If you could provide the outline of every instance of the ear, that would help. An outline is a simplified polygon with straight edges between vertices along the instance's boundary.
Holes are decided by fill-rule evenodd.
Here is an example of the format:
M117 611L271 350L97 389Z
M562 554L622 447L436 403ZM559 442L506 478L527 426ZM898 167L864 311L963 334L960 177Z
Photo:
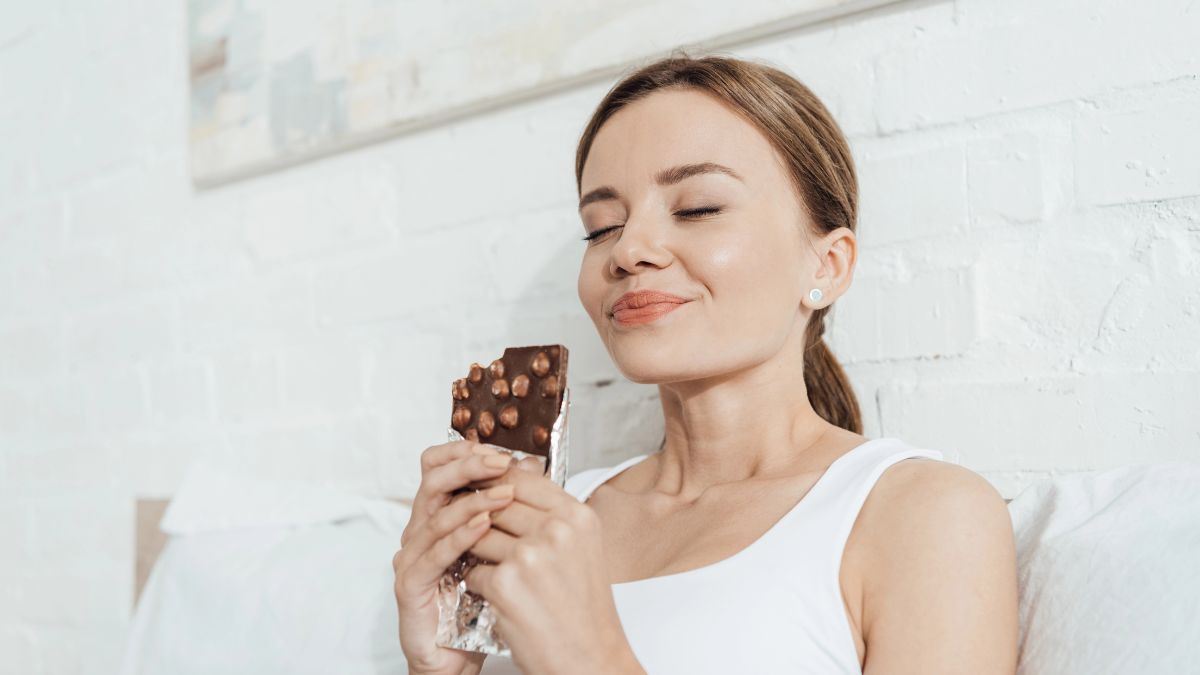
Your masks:
M802 303L810 309L814 310L830 306L847 291L851 284L857 257L857 245L855 233L847 227L840 227L813 242L816 256L816 264L807 289L803 292ZM812 288L821 289L821 300L813 300L809 294Z

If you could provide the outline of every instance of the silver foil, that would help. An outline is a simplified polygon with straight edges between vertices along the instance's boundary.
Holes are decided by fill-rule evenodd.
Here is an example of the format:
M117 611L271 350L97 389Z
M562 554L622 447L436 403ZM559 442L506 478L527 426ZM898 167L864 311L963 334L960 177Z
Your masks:
M436 642L439 646L502 656L511 657L511 652L496 630L496 620L492 608L484 597L467 590L464 576L476 564L492 564L475 556L468 551L446 569L439 583L438 601L439 615ZM550 441L545 475L559 486L565 486L567 474L569 441L567 420L570 406L570 388L565 388L560 411L550 431ZM533 455L520 451L494 446L520 460ZM463 440L463 436L450 426L448 433L448 441Z

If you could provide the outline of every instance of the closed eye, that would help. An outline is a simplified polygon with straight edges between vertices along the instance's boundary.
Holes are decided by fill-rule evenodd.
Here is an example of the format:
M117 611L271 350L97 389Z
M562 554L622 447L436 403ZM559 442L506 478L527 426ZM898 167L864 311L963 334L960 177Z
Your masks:
M621 225L614 225L601 228L589 234L582 238L583 240L588 241L594 240L600 237L610 231L617 229Z
M699 208L675 212L677 216L692 218L714 215L722 210L718 207L703 207Z
M686 218L699 218L717 214L721 211L720 207L702 207L700 208L677 211L675 215ZM586 241L592 241L598 239L609 232L623 226L624 225L614 225L601 228L581 238Z

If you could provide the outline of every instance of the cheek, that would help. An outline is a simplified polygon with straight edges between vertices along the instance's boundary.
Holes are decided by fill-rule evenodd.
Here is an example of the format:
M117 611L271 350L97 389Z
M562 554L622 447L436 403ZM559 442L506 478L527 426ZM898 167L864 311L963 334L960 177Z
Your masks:
M707 284L716 298L737 296L752 303L783 292L785 283L793 263L778 246L768 246L762 238L740 237L726 237L721 239L708 242L701 257L697 260L699 267L696 272Z
M577 293L582 305L594 322L598 321L605 290L605 282L603 276L603 260L598 256L585 253L582 258L577 283Z
M725 276L729 276L731 272L737 271L739 259L744 257L741 252L736 247L726 246L713 252L709 261L709 266L714 273L719 273Z

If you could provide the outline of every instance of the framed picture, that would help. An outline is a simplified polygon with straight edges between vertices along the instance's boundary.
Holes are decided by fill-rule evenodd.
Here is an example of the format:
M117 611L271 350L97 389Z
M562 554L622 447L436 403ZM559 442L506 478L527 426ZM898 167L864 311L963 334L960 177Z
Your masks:
M413 129L582 83L616 77L622 69L681 47L697 50L717 49L896 0L741 0L735 4L689 0L506 0L502 2L379 0L188 0L190 67L190 142L192 179L199 187L214 185L377 141Z

